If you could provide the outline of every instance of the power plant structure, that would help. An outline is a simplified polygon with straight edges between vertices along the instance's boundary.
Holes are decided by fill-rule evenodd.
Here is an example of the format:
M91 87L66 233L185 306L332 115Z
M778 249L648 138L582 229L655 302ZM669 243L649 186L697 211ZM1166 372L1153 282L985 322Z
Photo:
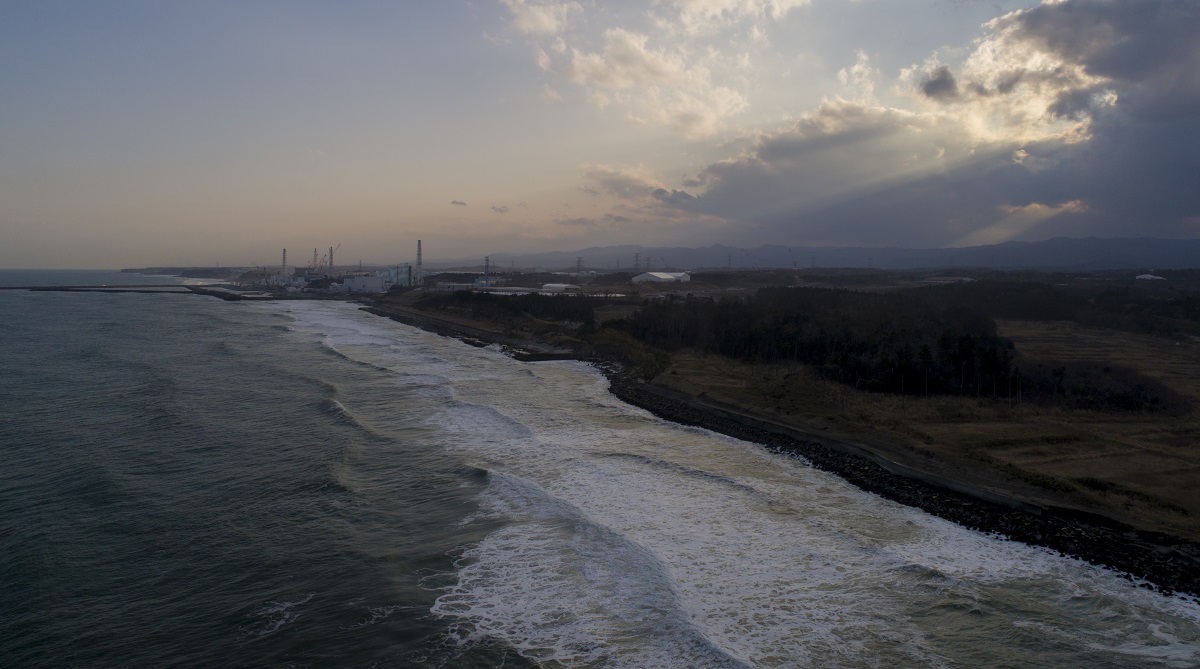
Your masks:
M291 293L297 292L335 294L346 293L381 293L397 286L420 286L424 278L422 241L418 239L416 263L405 263L382 267L364 267L361 259L356 272L350 267L336 268L334 262L335 254L339 251L341 244L329 246L326 254L322 255L318 246L314 248L311 260L305 264L289 265L287 248L282 248L280 263L275 270L264 272L258 281L268 287Z
M414 280L414 285L418 286L423 285L422 247L422 240L417 240L417 245L416 268Z

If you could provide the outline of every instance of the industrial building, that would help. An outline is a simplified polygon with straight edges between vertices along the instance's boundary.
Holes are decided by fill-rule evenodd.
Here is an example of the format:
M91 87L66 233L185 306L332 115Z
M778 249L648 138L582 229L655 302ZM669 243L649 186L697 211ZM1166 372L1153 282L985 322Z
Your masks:
M387 291L387 281L383 276L363 275L342 276L342 282L348 293L381 293Z
M673 283L690 282L691 278L689 272L648 272L632 277L631 283Z

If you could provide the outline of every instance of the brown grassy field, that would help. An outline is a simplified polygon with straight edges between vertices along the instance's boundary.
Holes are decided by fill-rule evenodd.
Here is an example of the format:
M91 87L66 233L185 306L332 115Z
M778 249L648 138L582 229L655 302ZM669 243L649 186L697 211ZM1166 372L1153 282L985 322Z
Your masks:
M804 366L755 366L693 353L675 354L671 368L655 381L661 385L753 410L817 436L858 444L904 464L955 477L1038 502L1068 505L1097 511L1136 526L1200 540L1200 344L1086 327L1066 322L1009 322L999 322L1001 335L1012 339L1023 357L1066 361L1095 361L1132 368L1160 382L1190 400L1193 409L1175 417L1159 413L1106 413L1056 409L988 397L907 397L868 393L818 378Z

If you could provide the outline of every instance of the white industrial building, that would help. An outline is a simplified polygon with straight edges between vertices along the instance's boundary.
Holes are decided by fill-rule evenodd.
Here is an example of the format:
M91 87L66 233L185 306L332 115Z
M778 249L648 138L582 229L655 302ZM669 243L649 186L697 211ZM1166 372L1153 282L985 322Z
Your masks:
M644 283L648 282L657 283L672 283L689 282L691 279L690 274L686 272L647 272L636 276L631 279L632 283Z
M559 293L576 292L580 290L579 285L558 283L548 283L543 285L539 292L554 293Z
M343 278L343 283L349 293L380 293L385 292L386 282L385 277L361 275L352 275Z

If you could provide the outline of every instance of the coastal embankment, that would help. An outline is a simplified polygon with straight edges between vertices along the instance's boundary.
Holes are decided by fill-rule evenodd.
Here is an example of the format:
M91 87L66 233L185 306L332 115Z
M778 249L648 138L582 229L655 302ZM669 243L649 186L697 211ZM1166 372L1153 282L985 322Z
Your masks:
M985 486L967 472L953 473L943 467L915 465L895 456L896 450L867 443L816 435L745 408L732 406L643 380L620 363L573 351L563 346L487 329L487 324L434 316L409 307L381 305L365 308L368 312L445 336L455 337L477 346L497 344L518 361L577 359L593 363L610 380L610 391L620 399L670 421L706 429L807 459L813 466L835 474L862 489L982 532L995 534L1118 570L1143 587L1200 597L1200 544L1163 533L1131 526L1083 507L1050 504L1030 497L1018 489L999 489L993 479Z

